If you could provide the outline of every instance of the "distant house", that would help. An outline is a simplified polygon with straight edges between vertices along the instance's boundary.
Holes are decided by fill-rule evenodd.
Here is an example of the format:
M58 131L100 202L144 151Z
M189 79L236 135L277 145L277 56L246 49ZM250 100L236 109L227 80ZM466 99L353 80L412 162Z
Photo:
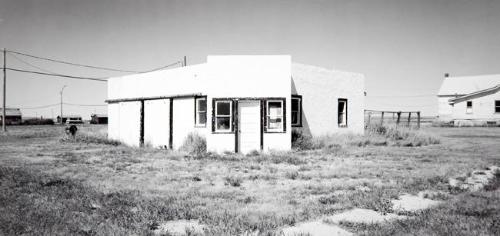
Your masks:
M5 119L6 123L4 124L9 125L20 125L22 122L22 114L19 108L6 108L5 113L6 111L6 117ZM3 121L3 108L0 108L0 125Z
M93 124L107 124L108 122L108 118L107 114L92 114L91 117L90 123Z
M440 120L454 122L455 125L500 125L500 74L495 75L468 76L458 77L450 77L446 75L438 94L438 113Z
M108 136L133 146L147 145L172 149L178 149L190 133L195 133L206 138L207 151L222 152L226 151L244 153L254 151L287 150L291 149L292 129L315 136L339 133L364 133L364 76L360 74L326 69L314 66L292 63L290 56L283 55L253 56L233 56L208 56L207 63L177 68L112 78L108 79L108 113L109 117Z
M62 123L65 124L83 124L83 121L81 116L75 115L70 115L68 116L64 116L62 119ZM57 122L60 123L61 123L61 119L59 115L57 118Z

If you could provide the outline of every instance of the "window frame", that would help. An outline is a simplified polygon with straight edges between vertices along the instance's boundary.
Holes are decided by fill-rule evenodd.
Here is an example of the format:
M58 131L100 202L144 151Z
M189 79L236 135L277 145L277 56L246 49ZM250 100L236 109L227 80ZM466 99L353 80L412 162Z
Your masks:
M494 103L494 112L496 113L500 113L500 100L495 100Z
M292 95L291 100L291 117L290 119L292 127L302 127L302 96L300 95ZM293 123L293 113L294 115L293 105L294 99L296 100L300 100L298 102L297 121L298 121L297 123Z
M206 127L207 123L208 113L208 103L207 96L196 96L194 100L194 123L195 127ZM199 113L204 111L199 111L198 101L201 100L205 100L206 104L205 111L204 110L205 116L205 123L203 124L199 123L198 114Z
M286 103L284 99L266 99L265 102L265 132L268 133L282 133L286 132L286 119L285 121L286 113ZM269 121L270 117L269 112L269 103L271 102L279 102L281 105L281 116L277 116L277 117L281 117L281 120L282 124L281 129L270 129L269 126Z
M465 113L468 114L473 114L473 102L472 100L468 100L467 102L466 100L466 108ZM470 107L469 105L470 102Z
M344 98L339 98L337 101L337 121L338 127L343 128L347 128L348 126L348 99ZM345 112L343 112L343 116L345 121L344 123L346 124L341 124L340 121L339 117L340 117L339 105L341 102L345 104L344 107Z
M233 117L234 113L233 104L234 104L233 100L227 99L221 99L219 100L213 100L213 110L212 129L213 133L233 133L234 131ZM229 117L229 129L225 130L219 130L217 127L217 118L219 118L220 117L225 117L225 118ZM217 115L217 104L220 103L229 103L229 115Z

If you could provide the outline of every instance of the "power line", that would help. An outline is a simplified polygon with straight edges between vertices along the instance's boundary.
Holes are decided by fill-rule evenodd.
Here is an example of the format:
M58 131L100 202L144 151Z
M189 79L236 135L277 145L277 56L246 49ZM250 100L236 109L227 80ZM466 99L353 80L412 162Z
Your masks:
M95 69L105 70L118 72L135 73L141 73L140 71L124 70L120 69L112 68L97 66L87 65L59 60L43 57L32 55L15 51L7 50L7 52L25 56L48 61L64 64L70 65L83 67Z
M151 70L143 71L126 70L113 68L97 66L81 64L59 60L38 56L33 55L19 52L10 50L6 51L11 54L11 55L16 54L20 55L48 61L65 64L75 66L85 67L88 68L104 70L119 72L134 73L144 73L151 72L163 69L179 64L184 63L181 61L177 61L171 64L157 68ZM35 66L38 69L43 70L45 70L40 68Z
M31 67L45 72L54 74L58 74L58 73L42 68L32 64L28 62L23 60L14 54L10 53L9 54L15 58L13 59L15 59L22 63Z
M51 76L61 77L75 79L86 80L90 80L103 82L107 82L107 80L103 78L97 78L87 77L75 76L59 74L51 73L39 72L35 71L25 70L13 68L8 68L8 67L5 69L18 72L22 72L36 74Z
M51 107L55 106L59 106L60 104L61 103L57 103L53 104L45 105L33 107L20 107L20 109L39 109Z
M64 105L77 106L81 106L94 107L103 106L107 106L107 104L77 104L67 103L63 103Z

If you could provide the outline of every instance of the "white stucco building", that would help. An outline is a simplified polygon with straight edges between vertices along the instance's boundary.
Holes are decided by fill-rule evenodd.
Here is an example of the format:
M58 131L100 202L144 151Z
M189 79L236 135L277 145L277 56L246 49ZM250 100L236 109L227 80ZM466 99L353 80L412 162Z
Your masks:
M457 125L496 125L500 124L500 74L495 75L466 76L460 77L450 77L446 76L442 84L438 94L438 113L440 120L447 121L452 121Z
M299 129L308 134L315 136L337 133L364 133L364 76L360 74L329 70L317 67L292 63L290 56L273 55L271 56L208 56L206 63L178 68L111 78L108 83L108 137L133 146L147 145L175 149L180 148L189 133L197 133L206 138L208 151L222 152L226 151L246 153L251 151L286 150L291 149L291 129Z

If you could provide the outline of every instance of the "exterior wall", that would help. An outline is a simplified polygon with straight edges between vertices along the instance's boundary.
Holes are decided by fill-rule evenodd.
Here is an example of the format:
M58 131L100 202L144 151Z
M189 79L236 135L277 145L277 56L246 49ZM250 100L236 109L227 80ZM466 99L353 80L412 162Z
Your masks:
M195 97L173 98L172 138L174 150L180 148L188 134L194 132L206 137L208 151L222 152L235 150L236 131L229 133L213 133L212 128L213 100L222 98L237 101L251 99L264 100L270 98L285 98L285 132L275 133L263 132L263 151L291 149L291 94L302 94L302 116L303 129L317 136L333 133L364 133L364 76L359 74L333 71L305 65L291 65L291 56L209 56L205 64L148 73L139 74L110 79L108 83L108 99L123 99L196 94L207 96L207 123L205 127L195 127ZM139 146L140 138L140 116L141 102L136 101L132 102L109 103L108 109L109 125L109 137L133 146ZM144 143L155 147L169 147L170 99L144 100ZM348 100L348 125L345 129L337 126L337 104L340 97ZM232 122L236 122L236 116Z
M486 96L478 97L469 100L467 101L472 101L472 114L466 114L466 101L462 101L454 104L452 111L452 115L453 119L458 120L480 120L485 121L492 120L496 120L500 121L500 113L495 113L495 100L500 100L500 91Z
M169 121L170 117L169 113L170 105L170 99L162 99L160 100L150 100L144 102L144 141L146 146L158 147L163 148L167 148L169 144L170 128Z
M234 98L238 99L253 98L281 97L286 99L286 132L280 133L263 133L264 151L275 150L287 150L291 149L291 127L290 116L291 90L290 86L291 70L291 56L209 56L207 60L207 79L210 83L203 92L207 94L207 105L208 111L207 120L208 124L207 147L208 151L234 151L235 145L235 133L212 133L212 103L214 98Z
M108 131L108 138L114 139L132 146L140 146L140 112L141 102L123 102L121 103L114 103L108 105L109 120Z
M449 104L449 99L455 98L455 96L442 96L438 97L438 111L439 119L443 121L448 121L452 120L453 106Z
M292 71L292 93L302 95L302 127L294 128L306 133L315 136L326 135L336 133L351 133L364 134L364 76L360 74L328 70L317 67L299 64L293 64ZM348 100L347 111L347 127L339 127L338 122L338 98L344 98Z

